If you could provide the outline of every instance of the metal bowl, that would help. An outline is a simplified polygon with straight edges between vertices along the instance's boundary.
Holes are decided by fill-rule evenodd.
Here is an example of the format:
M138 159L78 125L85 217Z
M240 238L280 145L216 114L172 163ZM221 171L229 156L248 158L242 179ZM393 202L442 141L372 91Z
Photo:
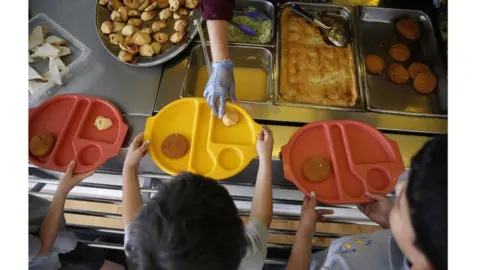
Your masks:
M100 5L97 0L96 7L96 27L98 36L104 47L114 58L123 63L131 66L142 67L147 67L161 64L171 59L182 52L196 36L198 31L193 22L196 18L202 20L199 7L190 11L189 22L187 29L185 38L180 42L176 44L172 44L170 41L162 45L162 52L158 55L151 57L135 56L137 61L134 63L123 62L118 59L118 55L121 50L119 46L111 44L109 41L109 37L101 32L101 24L105 21L110 20L111 11L106 7ZM167 21L167 27L161 31L172 35L174 32L173 26L175 21L172 15ZM149 22L144 22L140 28L150 26L155 19ZM157 7L156 11L162 10Z

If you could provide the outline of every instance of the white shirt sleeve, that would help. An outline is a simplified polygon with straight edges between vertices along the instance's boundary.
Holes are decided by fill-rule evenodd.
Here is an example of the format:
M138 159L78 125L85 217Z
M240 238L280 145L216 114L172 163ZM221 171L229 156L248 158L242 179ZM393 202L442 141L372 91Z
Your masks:
M250 220L245 228L245 232L247 240L247 250L245 255L240 264L239 270L254 270L256 269L261 270L265 262L268 246L268 229L261 221L255 220Z

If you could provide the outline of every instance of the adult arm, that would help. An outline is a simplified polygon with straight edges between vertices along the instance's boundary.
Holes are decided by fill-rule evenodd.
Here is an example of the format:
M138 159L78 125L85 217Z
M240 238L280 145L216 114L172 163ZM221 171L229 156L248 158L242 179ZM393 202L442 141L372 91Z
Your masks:
M211 48L212 58L213 62L228 59L228 23L232 18L235 5L235 0L201 0L201 10L202 16L207 22L207 26Z

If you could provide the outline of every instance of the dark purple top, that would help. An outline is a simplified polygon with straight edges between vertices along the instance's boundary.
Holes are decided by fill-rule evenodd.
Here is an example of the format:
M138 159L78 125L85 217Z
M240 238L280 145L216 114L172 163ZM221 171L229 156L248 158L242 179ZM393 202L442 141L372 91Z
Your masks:
M235 5L235 0L201 0L200 5L202 16L205 20L223 20L230 21L233 16L233 12Z

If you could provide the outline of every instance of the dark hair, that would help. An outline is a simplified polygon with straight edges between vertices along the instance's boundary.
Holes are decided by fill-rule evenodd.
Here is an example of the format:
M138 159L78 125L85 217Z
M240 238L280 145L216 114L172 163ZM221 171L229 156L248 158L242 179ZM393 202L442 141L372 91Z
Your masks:
M127 243L125 248L131 269L153 270L170 269L174 270L201 269L212 269L233 270L238 268L246 250L246 241L243 222L239 216L238 211L227 190L216 181L202 176L189 173L182 173L159 187L158 193L148 201L128 227Z
M447 269L448 237L447 229L448 225L448 193L447 189L448 185L448 142L447 135L443 135L434 138L425 144L421 150L411 159L411 170L406 191L406 195L409 205L412 225L416 235L415 245L422 251L436 270L440 270Z

